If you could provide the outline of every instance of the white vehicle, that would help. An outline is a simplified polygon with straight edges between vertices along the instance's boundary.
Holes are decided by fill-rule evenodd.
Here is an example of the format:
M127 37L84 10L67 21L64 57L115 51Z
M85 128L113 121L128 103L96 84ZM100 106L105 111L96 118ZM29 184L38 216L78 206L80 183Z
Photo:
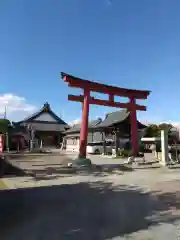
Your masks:
M96 142L88 143L87 148L87 153L90 154L102 154L104 151L104 142L102 141L98 142ZM114 148L114 142L112 141L106 141L106 152L112 153L112 149Z

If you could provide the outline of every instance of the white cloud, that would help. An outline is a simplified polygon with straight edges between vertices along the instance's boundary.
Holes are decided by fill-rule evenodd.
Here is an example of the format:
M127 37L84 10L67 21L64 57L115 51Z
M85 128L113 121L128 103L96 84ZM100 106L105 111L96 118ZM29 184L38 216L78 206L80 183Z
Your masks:
M26 99L25 98L11 93L6 93L8 94L4 94L0 95L0 115L4 115L5 109L6 106L7 114L8 115L14 113L21 112L28 113L32 112L37 109L36 108L34 105L27 103Z

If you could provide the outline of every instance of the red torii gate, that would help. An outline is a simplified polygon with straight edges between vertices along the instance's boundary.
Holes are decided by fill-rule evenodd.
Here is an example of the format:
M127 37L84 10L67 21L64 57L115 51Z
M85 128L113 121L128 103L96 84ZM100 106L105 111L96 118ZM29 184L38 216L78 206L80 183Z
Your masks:
M68 95L68 100L77 102L81 102L83 106L81 127L80 134L80 139L79 158L86 158L86 148L87 144L88 126L89 104L93 104L105 106L121 108L125 108L130 111L131 121L131 134L132 146L135 156L138 152L138 135L137 122L136 111L138 110L142 111L146 111L146 106L136 104L136 99L146 99L150 93L150 91L138 90L129 89L116 87L98 83L93 81L85 80L72 76L61 71L61 75L64 81L67 82L69 87L82 89L84 94L79 96L73 95ZM89 93L94 92L103 93L109 95L109 100L103 100L94 98ZM126 103L115 102L114 99L115 96L128 97L130 101Z

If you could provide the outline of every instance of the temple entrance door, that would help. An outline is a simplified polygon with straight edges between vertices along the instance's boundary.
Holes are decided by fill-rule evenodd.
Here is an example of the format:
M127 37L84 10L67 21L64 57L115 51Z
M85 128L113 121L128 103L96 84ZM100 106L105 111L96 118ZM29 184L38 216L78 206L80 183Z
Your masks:
M54 141L55 143L54 138L53 136L46 136L48 137L44 137L43 141L43 145L46 146L50 146L54 145Z
M36 137L38 141L38 145L40 146L42 142L42 147L47 147L56 146L56 136L53 134L42 132L37 132L36 135Z

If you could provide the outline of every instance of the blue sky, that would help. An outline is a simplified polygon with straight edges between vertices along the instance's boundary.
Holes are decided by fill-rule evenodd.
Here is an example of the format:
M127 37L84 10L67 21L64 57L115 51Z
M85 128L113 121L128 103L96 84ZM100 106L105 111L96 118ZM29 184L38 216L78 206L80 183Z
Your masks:
M0 102L5 94L11 94L13 103L13 96L19 97L19 101L30 108L34 106L38 108L46 101L50 103L53 110L67 121L81 118L81 107L79 103L68 102L67 97L68 93L79 92L69 89L60 77L60 72L63 71L83 78L90 79L109 84L113 84L122 87L151 90L152 92L148 100L144 102L148 107L146 113L139 113L139 118L151 121L167 121L180 122L178 111L180 103L179 93L180 83L180 26L180 0L174 0L72 0L26 0L0 0L0 27L1 31L0 44ZM109 108L91 106L90 118L104 115L105 112L113 110ZM29 111L15 111L11 112L11 106L9 106L9 116L15 119L19 119Z

